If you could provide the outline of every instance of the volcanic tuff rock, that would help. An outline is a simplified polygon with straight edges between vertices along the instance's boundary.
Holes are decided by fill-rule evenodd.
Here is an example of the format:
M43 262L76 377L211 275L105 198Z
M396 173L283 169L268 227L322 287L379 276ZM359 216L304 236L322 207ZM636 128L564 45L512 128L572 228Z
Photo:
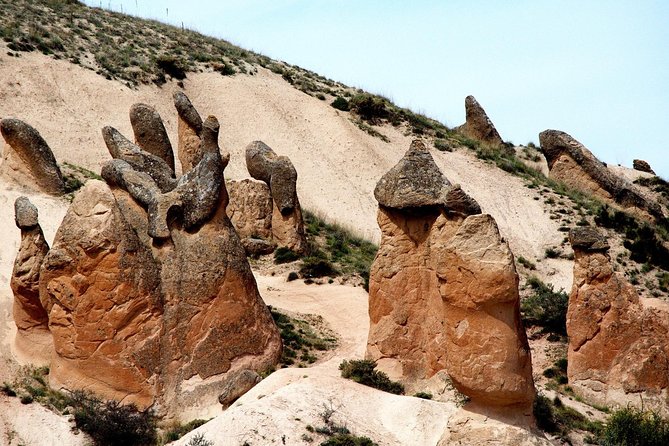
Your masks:
M382 240L370 274L369 310L371 322L366 356L379 362L379 366L400 372L403 382L410 384L430 377L441 370L447 371L457 389L471 398L474 403L492 406L519 405L526 413L534 398L530 351L520 319L517 276L512 255L506 242L502 241L496 223L490 215L480 214L480 207L458 187L451 186L435 165L426 147L415 141L402 160L379 181L374 195L380 200L378 220L382 233Z
M299 253L304 253L307 247L301 208L296 191L297 173L290 159L285 156L279 156L268 146L260 141L255 141L246 146L246 163L248 172L253 178L265 182L269 187L273 202L272 221L272 239L279 246L288 248Z
M470 95L465 98L466 122L457 129L470 138L476 139L489 144L496 145L503 145L504 142L483 108L473 96Z
M62 195L65 191L65 183L52 151L36 129L17 119L8 118L0 120L0 131L6 143L3 155L3 160L0 166L0 173L24 186L32 188L36 185L44 192L54 195Z
M581 396L597 404L625 406L629 404L659 411L665 415L669 414L668 388L669 384L669 304L661 300L640 298L635 289L621 273L614 272L610 260L607 241L596 228L572 228L569 237L575 253L574 281L570 296L567 317L567 330L569 337L568 362L568 377L570 386Z
M616 175L610 171L585 147L569 135L561 131L553 130L544 130L539 136L541 148L546 158L550 173L550 177L563 182L569 186L594 195L610 203L617 205L645 218L659 218L663 216L660 206L651 199L647 197L635 186L623 178Z
M173 96L175 107L178 113L178 156L181 163L183 173L188 172L196 163L195 159L199 150L200 140L200 136L203 126L203 122L199 114L186 95L182 92L175 92Z
M655 175L655 173L648 162L644 160L637 159L633 159L633 168L636 170L649 173Z
M245 179L243 180L231 180L226 182L226 186L228 190L230 199L226 211L240 238L255 237L266 239L271 239L272 207L272 200L269 188L265 182L252 179Z
M40 302L39 295L39 281L41 264L49 249L38 221L38 210L26 197L19 197L15 202L15 221L17 226L21 231L21 244L14 265L10 285L15 296L13 310L14 320L20 333L24 334L33 329L47 329L48 317Z
M178 179L166 175L171 170L163 159L144 151L110 128L104 129L105 140L114 159L103 166L103 176L109 184L91 180L77 195L58 230L53 246L42 262L39 279L39 300L46 311L55 349L51 363L50 384L56 387L91 390L101 397L136 403L140 408L153 407L170 417L187 418L220 405L218 399L221 394L235 395L248 389L250 380L243 381L245 388L232 388L239 378L275 366L281 354L281 342L278 330L259 294L241 242L225 212L229 200L222 173L228 160L221 157L217 141L219 127L216 118L209 116L200 129L201 142L193 158L195 166ZM17 206L17 222L34 221L27 206Z
M173 150L162 120L157 111L152 107L146 104L137 103L133 105L130 110L129 115L130 121L132 126L136 144L143 150L159 157L164 160L173 172L175 168Z

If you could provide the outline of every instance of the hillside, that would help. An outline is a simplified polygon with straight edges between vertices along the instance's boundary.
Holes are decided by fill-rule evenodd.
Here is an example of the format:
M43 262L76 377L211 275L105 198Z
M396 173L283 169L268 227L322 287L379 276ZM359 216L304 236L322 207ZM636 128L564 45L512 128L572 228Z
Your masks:
M546 179L547 164L536 148L518 147L501 156L426 117L399 108L380 97L367 95L382 111L380 116L365 117L359 108L348 112L330 106L337 97L353 98L367 94L304 70L193 32L83 6L74 1L16 2L1 0L0 37L0 118L16 117L35 127L50 145L59 164L79 166L97 173L109 156L99 129L109 124L125 135L133 135L127 112L136 101L150 104L160 113L173 144L177 139L177 120L172 103L172 93L182 90L203 115L215 115L221 123L220 147L231 155L225 179L248 178L243 151L250 141L261 140L292 160L298 173L297 190L303 208L376 244L381 239L373 190L380 177L398 162L415 137L425 141L444 176L477 200L484 212L494 216L515 257L523 288L531 275L552 286L569 291L572 285L573 253L566 240L566 230L583 222L593 224L602 204ZM368 327L366 293L359 287L335 284L316 286L283 280L287 269L263 267L254 263L259 290L266 303L288 311L321 315L340 338L339 346L308 370L289 368L273 373L222 415L200 429L210 438L223 429L230 435L216 444L280 444L281 435L295 442L304 436L306 425L318 423L323 404L336 402L342 421L381 444L408 444L417 428L426 444L434 444L458 406L452 401L426 401L382 394L340 379L337 367L344 358L363 357ZM8 284L21 235L12 222L14 200L25 193L37 205L47 241L51 243L69 204L66 198L51 198L0 179L0 212L3 216L0 257L0 309L3 358L0 367L0 381L10 381L19 369L14 359L22 354L13 347L12 292ZM637 289L645 296L665 297L662 270L630 259L623 245L626 236L607 230L618 268L637 278ZM542 387L549 382L541 373L564 354L564 342L548 342L546 333L531 332L535 379ZM0 394L0 406L25 410L32 417L60 427L50 441L61 442L63 420L35 405L22 406ZM0 427L29 442L36 434L30 428L16 429L17 419L0 416ZM617 166L610 169L633 180L653 176ZM385 410L360 421L375 406ZM398 412L405 416L404 425L396 419ZM118 35L131 36L121 44ZM197 417L215 417L213 411ZM524 297L534 292L528 287L523 293ZM264 431L257 431L261 419Z

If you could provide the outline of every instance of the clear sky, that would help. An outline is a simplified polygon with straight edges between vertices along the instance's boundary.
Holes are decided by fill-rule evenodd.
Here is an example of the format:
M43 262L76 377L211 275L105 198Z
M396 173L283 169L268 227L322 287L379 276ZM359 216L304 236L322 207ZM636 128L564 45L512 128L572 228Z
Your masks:
M464 97L472 93L484 107L504 139L516 143L538 142L538 133L549 128L562 130L575 137L605 162L630 166L634 158L646 159L662 177L669 180L669 0L551 0L467 0L270 0L164 0L85 0L87 4L184 26L206 34L222 38L242 47L306 68L338 81L389 97L397 104L431 116L453 127L464 122Z

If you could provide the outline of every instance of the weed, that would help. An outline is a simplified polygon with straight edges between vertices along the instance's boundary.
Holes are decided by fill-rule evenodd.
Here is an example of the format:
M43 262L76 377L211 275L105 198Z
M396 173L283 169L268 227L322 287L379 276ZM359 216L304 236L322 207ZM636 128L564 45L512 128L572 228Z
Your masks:
M177 440L185 435L191 431L197 428L206 423L206 420L199 419L195 419L185 424L176 424L172 426L167 430L163 436L163 442L168 443Z
M558 258L560 255L560 251L554 248L554 247L550 247L545 249L545 257L548 258Z
M189 441L186 445L187 446L214 446L214 442L207 440L204 434L195 434Z
M376 366L375 362L371 360L344 360L339 367L341 371L341 376L345 378L350 379L358 383L379 389L390 393L399 394L403 394L405 388L401 383L390 380L388 376L383 372L375 370Z
M669 444L669 420L663 418L656 413L652 412L644 411L628 407L617 411L612 414L607 421L606 425L601 432L600 439L600 444L607 446L621 445L638 446L652 445L657 446Z
M518 263L522 265L526 268L532 270L536 270L536 265L532 262L531 261L526 259L522 256L518 256L516 259Z
M414 394L414 398L415 397L423 399L431 400L433 396L431 393L421 391Z

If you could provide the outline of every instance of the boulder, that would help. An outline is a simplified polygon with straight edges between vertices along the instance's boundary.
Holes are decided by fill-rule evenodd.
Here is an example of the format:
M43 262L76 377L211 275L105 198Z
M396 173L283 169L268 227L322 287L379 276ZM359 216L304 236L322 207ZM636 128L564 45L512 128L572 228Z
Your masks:
M645 196L641 190L625 179L613 173L584 146L565 132L554 130L544 130L539 136L542 151L547 161L551 178L561 181L571 187L593 195L604 201L627 210L642 218L662 218L663 214L660 206L650 198Z
M246 146L246 163L248 172L253 178L265 182L269 187L273 202L272 221L272 239L280 247L286 247L298 253L304 253L307 248L306 237L301 209L296 190L297 173L291 161L286 156L279 156L268 146L260 141L255 141Z
M165 162L173 172L175 168L173 150L161 117L155 109L147 104L137 103L130 108L129 116L135 138L135 142L141 149L158 157L165 161Z
M40 301L39 294L39 287L40 269L43 259L47 255L49 248L38 221L38 210L26 197L19 197L15 202L15 221L17 226L21 231L21 242L17 256L15 260L10 283L14 295L13 316L19 333L24 334L36 329L48 330L48 316Z
M217 141L219 126L215 117L209 116L202 125L195 165L170 185L162 174L168 169L164 160L139 148L112 129L105 129L105 140L114 159L103 166L102 175L106 182L90 181L77 195L57 232L53 247L44 258L39 273L39 299L48 316L48 327L53 338L54 354L51 363L50 384L58 388L91 390L102 398L135 403L141 408L153 407L159 414L173 418L190 419L221 406L218 399L221 394L236 396L248 390L250 381L239 378L275 367L281 355L281 339L270 313L260 296L242 244L225 212L229 200L222 173L229 159L221 157ZM37 218L23 210L17 213L17 222L34 222Z
M466 122L457 129L470 138L478 140L491 145L503 145L504 142L483 108L473 96L470 95L465 98Z
M272 200L269 187L265 182L252 179L246 179L242 180L233 180L227 181L226 185L229 193L229 202L226 211L233 225L241 238L251 237L264 239L266 240L271 239L272 233Z
M637 159L633 159L633 168L636 170L648 173L655 175L655 173L648 162L644 160Z
M380 202L378 220L382 235L380 247L371 269L369 299L370 328L366 355L410 387L431 377L441 370L446 370L457 389L471 398L473 403L499 407L518 406L527 414L534 397L530 350L520 318L517 274L508 244L503 241L493 217L480 213L480 206L458 186L452 186L437 168L427 149L415 141L403 159L378 182L375 193Z
M608 252L608 244L604 236L593 228L573 228L569 236L575 254L574 271L574 281L570 296L567 317L567 331L569 336L568 359L568 377L570 385L578 395L591 402L603 405L625 407L629 405L657 411L665 416L669 415L669 401L667 392L669 385L669 304L663 300L641 298L622 273L614 272Z
M59 167L49 146L36 129L17 119L8 118L0 120L0 131L6 143L3 155L3 161L0 167L0 171L2 175L24 186L31 188L37 188L46 193L53 195L61 195L65 193L65 184Z

